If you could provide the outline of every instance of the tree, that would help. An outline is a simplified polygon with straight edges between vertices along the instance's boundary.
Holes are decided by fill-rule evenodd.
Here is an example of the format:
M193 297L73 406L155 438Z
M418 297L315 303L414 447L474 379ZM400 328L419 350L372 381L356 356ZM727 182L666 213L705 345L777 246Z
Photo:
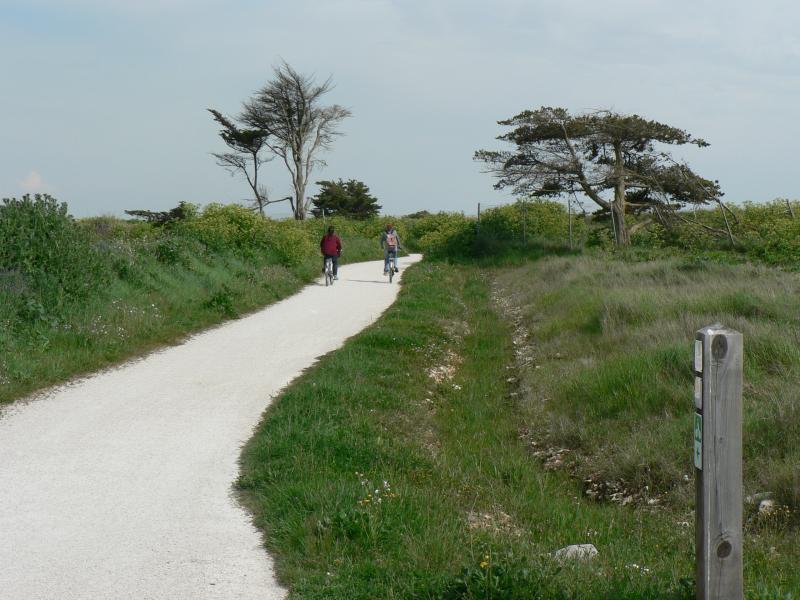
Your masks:
M378 215L381 206L377 204L377 199L370 195L368 186L362 182L352 179L345 182L341 178L337 181L321 181L315 182L322 187L318 194L312 198L313 205L312 214L317 217L324 215L330 216L339 215L363 220Z
M486 163L498 179L495 189L510 187L517 193L539 197L557 197L567 194L582 193L596 203L604 213L610 213L618 245L629 245L631 232L646 224L645 219L629 230L626 226L626 214L649 212L664 223L666 214L688 204L704 204L711 201L719 202L722 195L718 183L698 176L684 163L678 163L667 153L659 150L656 144L709 146L706 142L679 129L634 115L625 115L604 111L571 116L566 109L543 107L535 111L525 111L498 124L515 128L496 138L517 145L514 151L476 151L475 159Z
M337 127L342 120L351 115L349 110L338 105L321 106L321 98L333 88L330 78L320 85L315 84L314 78L300 74L285 62L274 70L274 79L261 88L252 98L244 103L244 109L238 120L253 130L263 133L263 143L277 156L281 158L291 175L295 196L289 199L295 218L299 220L305 219L311 199L305 196L308 180L314 168L325 164L318 155L322 150L329 149L336 136L341 135Z
M277 200L269 200L267 188L259 183L259 170L262 164L271 160L275 156L263 157L262 150L269 150L266 141L269 134L263 130L255 129L244 129L237 126L233 121L214 109L208 109L221 128L219 135L232 152L224 153L212 153L219 165L230 171L232 175L241 172L245 177L254 195L254 203L259 212L263 217L265 207L270 204L285 201L289 198L284 198Z
M196 205L183 201L181 201L178 206L167 211L153 211L140 209L128 210L123 211L128 215L142 219L157 226L161 226L180 221L190 220L196 217L198 209Z

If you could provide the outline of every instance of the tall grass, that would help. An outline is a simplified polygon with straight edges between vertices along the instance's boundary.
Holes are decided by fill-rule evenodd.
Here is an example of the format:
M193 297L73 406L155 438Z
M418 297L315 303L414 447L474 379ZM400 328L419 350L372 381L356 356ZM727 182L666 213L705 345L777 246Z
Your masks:
M759 515L756 505L747 505L748 544L755 555L774 547L776 562L784 555L798 558L795 543L800 513L800 436L800 352L798 348L800 321L795 300L800 290L800 276L760 266L699 263L685 257L636 262L586 255L578 257L553 257L499 273L496 280L501 292L520 308L521 323L530 336L526 341L533 358L522 374L525 423L538 447L566 447L573 452L570 467L579 482L612 484L639 505L653 502L675 511L691 511L693 504L692 438L690 429L692 376L690 360L695 330L718 321L745 334L744 436L744 484L746 496L769 491L784 509L771 515Z

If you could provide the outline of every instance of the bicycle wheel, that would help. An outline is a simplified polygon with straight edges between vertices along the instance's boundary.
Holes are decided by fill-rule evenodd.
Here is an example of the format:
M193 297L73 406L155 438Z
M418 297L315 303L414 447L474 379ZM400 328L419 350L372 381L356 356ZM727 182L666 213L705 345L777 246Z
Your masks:
M394 273L394 268L392 263L390 260L389 267L389 283L391 284L393 279Z

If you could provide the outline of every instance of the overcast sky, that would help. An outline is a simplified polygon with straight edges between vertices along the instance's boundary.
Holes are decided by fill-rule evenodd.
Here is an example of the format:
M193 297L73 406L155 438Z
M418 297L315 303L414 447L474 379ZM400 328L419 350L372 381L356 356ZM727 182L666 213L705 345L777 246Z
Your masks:
M0 198L42 191L68 203L74 215L122 214L126 208L167 209L184 200L201 204L247 199L247 184L218 167L209 153L225 149L206 107L236 115L243 101L271 78L272 67L284 59L301 72L334 79L335 87L326 100L347 106L354 115L342 124L344 135L324 157L329 164L312 179L356 178L365 182L391 215L424 209L475 212L476 204L492 205L510 200L472 158L475 149L503 147L493 139L502 132L496 121L541 105L566 107L573 113L605 107L678 126L711 143L710 147L675 152L705 177L719 180L729 202L764 201L779 197L798 198L795 151L800 125L800 5L788 1L534 0L224 0L0 0ZM287 172L274 161L265 175L273 196L286 196L292 190ZM274 212L288 215L288 205Z

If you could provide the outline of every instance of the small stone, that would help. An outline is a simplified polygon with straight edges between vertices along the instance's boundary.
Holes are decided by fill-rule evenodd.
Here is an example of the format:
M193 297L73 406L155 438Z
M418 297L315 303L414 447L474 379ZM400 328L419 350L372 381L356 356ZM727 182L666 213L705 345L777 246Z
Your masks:
M776 508L776 504L774 500L770 499L765 499L760 501L758 508L759 514L764 516L772 514Z
M554 557L559 560L587 560L592 558L598 554L598 551L593 544L577 544L567 546L558 550L554 553Z

